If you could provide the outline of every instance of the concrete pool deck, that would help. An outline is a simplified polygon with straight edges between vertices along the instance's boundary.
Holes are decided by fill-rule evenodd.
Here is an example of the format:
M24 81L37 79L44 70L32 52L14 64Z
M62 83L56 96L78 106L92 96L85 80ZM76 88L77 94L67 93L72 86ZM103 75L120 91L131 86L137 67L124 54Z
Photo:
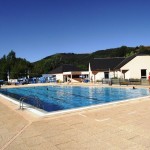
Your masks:
M53 115L44 117L40 117L26 110L19 110L18 106L9 101L7 101L2 97L0 97L0 150L54 150L99 150L103 149L110 150L120 150L125 149L132 150L146 150L150 149L150 97L133 101L124 102L124 103L113 104L97 108L86 110L68 113ZM131 89L131 86L124 86Z

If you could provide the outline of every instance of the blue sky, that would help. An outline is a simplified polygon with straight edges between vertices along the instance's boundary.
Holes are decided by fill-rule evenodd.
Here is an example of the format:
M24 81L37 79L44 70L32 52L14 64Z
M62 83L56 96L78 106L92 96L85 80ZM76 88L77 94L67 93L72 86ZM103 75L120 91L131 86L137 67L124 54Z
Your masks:
M69 52L78 53L89 53L93 52L97 50L103 50L103 49L119 47L123 45L130 46L150 45L150 18L149 20L150 10L149 8L150 4L150 0L0 0L0 58L5 54L7 55L13 49L16 53L17 57L21 57L26 59L32 62L36 61L45 57L57 53Z

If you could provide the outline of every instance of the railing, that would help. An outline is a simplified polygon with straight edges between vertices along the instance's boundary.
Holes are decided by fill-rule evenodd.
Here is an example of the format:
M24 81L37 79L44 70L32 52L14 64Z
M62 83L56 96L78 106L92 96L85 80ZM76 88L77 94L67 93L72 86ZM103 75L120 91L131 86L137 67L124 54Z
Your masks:
M112 85L112 79L102 79L102 84L107 84Z
M33 95L29 95L31 96L25 96L20 98L19 101L20 99L20 104L19 109L23 110L25 107L24 106L25 100L29 100L29 99L33 100L34 104L35 105L31 105L38 108L41 108L42 106L41 102L39 98Z
M144 79L102 79L102 84L106 84L113 85L111 84L124 85L148 85L149 84L148 80Z
M22 111L23 109L23 102L26 98L27 100L27 97L22 97L18 100L20 100L20 107L19 107Z

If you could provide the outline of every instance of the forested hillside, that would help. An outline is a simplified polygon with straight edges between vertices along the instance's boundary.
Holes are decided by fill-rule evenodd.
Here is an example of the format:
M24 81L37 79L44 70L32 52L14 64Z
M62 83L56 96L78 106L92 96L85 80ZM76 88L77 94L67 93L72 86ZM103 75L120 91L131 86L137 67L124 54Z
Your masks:
M9 74L11 78L18 78L24 76L26 76L29 68L30 69L32 68L32 64L28 61L24 59L20 58L16 58L16 55L14 51L12 51L6 56L5 54L0 60L0 80L7 80L7 78L8 74Z
M146 47L142 46L138 47L130 47L122 46L122 47L104 50L99 50L89 54L83 54L65 53L61 53L49 56L42 59L36 62L32 63L31 63L25 59L21 58L16 58L16 55L14 51L11 51L8 55L4 55L0 60L0 79L7 80L7 76L9 72L10 76L10 78L15 78L24 77L28 75L29 73L30 77L35 76L40 76L44 73L48 73L49 72L53 69L61 65L62 64L73 64L79 67L83 70L87 70L88 68L88 64L91 59L96 58L116 57L127 57L137 53L145 53L150 54L150 47Z

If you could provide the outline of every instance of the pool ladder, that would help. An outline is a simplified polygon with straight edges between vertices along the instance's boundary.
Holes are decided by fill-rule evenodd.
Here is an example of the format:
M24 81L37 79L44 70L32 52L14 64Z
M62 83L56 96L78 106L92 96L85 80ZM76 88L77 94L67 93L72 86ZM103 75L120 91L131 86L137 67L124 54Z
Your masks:
M19 109L23 110L25 108L24 105L24 101L28 99L30 99L34 100L34 104L36 104L32 106L39 108L41 107L41 103L39 98L33 95L29 95L31 96L25 96L20 98L19 101L20 99L20 104ZM30 104L30 106L31 106L31 105Z

